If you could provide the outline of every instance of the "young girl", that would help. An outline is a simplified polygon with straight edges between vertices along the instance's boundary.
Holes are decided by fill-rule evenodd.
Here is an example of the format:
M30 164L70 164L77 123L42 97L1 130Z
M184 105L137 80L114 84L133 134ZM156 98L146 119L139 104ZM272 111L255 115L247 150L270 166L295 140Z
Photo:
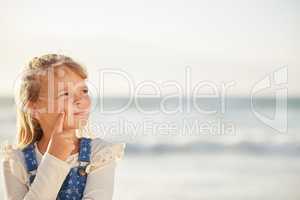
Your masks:
M91 101L86 83L87 73L82 66L70 58L62 55L51 54L33 58L22 74L16 96L17 108L18 141L16 145L5 145L2 151L4 156L2 161L5 193L6 199L13 200L23 200L88 199L111 200L113 195L114 177L116 162L124 156L125 143L111 143L98 138L94 138L89 130L87 121L90 113Z

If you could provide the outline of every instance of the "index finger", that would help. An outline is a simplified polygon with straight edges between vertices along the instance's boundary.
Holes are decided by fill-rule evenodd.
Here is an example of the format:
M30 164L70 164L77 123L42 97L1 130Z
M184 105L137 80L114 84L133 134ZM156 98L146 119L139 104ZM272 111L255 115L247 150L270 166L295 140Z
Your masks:
M63 128L64 120L65 113L63 112L61 113L60 113L55 125L55 132L59 132L57 133L63 132Z

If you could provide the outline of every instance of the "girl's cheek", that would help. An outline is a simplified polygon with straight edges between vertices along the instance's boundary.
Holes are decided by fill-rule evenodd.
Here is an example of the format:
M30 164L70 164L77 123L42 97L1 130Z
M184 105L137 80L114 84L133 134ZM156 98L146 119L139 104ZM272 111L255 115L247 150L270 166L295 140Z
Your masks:
M47 114L52 113L59 113L63 111L63 107L61 102L55 101L50 101L46 102L42 105L40 110L44 113L46 114L49 113Z
M91 99L88 95L86 98L86 108L85 109L89 111L90 111L91 105Z
M56 109L58 113L65 111L66 111L66 110L68 103L65 99L61 99L57 101L56 104Z

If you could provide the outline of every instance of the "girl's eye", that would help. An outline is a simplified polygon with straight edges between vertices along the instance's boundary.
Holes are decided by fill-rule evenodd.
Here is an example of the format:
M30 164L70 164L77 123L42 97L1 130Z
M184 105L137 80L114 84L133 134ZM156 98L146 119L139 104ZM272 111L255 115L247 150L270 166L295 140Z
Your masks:
M69 96L69 92L65 92L59 95L60 96Z
M88 89L83 89L84 94L85 93L88 93Z

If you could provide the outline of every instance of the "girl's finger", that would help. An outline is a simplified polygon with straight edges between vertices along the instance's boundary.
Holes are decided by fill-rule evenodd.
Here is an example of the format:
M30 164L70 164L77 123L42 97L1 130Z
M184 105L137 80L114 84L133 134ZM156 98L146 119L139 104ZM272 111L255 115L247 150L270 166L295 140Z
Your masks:
M63 132L63 128L64 120L65 113L63 112L61 113L60 113L56 123L55 132L59 132L57 133Z
M74 140L71 138L64 138L64 141L70 144L74 144Z
M75 133L72 131L68 131L64 130L64 134L61 136L64 138L74 138L74 133L76 137L76 133Z

